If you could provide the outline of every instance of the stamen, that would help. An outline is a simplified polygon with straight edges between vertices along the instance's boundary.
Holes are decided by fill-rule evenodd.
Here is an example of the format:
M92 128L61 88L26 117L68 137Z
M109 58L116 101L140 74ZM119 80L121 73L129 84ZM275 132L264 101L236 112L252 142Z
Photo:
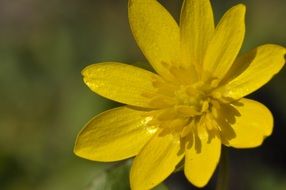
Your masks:
M198 123L197 122L197 127L198 137L202 140L207 139L208 137L208 132L206 128L205 117L201 117Z
M182 114L187 117L192 117L198 115L202 114L201 113L200 111L197 111L195 106L191 106L179 105L180 106L176 106L175 109L175 110L181 114Z
M195 122L193 119L189 124L184 127L181 133L181 137L183 138L187 136L189 136L190 133L193 133L193 129L195 126Z
M168 108L163 110L157 115L157 119L160 120L170 120L176 118L176 113L174 109L172 108Z

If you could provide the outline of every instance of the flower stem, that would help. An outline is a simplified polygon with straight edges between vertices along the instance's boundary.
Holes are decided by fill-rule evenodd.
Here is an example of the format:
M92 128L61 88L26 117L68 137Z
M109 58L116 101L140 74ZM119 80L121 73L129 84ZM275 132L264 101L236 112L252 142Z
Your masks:
M221 158L218 170L218 175L216 187L216 190L228 190L229 175L228 174L229 166L228 153L226 148L224 147L222 147Z

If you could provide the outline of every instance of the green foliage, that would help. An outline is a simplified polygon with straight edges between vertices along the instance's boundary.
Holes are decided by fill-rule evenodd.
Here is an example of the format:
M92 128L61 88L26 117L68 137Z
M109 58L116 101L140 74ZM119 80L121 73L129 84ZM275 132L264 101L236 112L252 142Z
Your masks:
M130 161L122 161L110 166L107 168L100 171L95 175L93 180L91 181L86 190L126 190L130 189L129 181ZM167 186L163 185L165 184L160 184L160 185L154 188L153 190L168 190Z
M100 171L96 173L93 180L90 183L87 188L87 190L128 190L130 185L129 184L129 173L130 165L128 161L126 162L122 161L117 163L113 165L109 164L108 163L109 167Z

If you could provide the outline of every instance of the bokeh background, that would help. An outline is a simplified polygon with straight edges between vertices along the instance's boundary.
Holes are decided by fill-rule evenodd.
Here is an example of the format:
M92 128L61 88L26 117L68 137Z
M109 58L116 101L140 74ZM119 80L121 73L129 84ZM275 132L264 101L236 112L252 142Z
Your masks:
M149 67L132 37L127 18L127 0L10 0L0 0L0 190L128 190L128 170L130 162L122 164L115 163L107 164L92 162L76 157L73 153L73 147L76 136L79 131L89 119L98 113L117 105L93 93L83 84L80 72L85 66L95 62L115 60L128 63L147 68ZM269 107L272 111L275 118L275 128L272 136L266 140L262 147L254 149L242 150L228 149L229 155L230 172L229 181L231 190L286 190L286 184L286 84L286 69L284 68L272 81L251 96ZM285 22L286 0L212 0L217 21L224 12L233 5L241 2L247 4L247 33L242 52L261 44L268 43L275 43L286 46L286 26ZM169 177L164 186L157 187L159 189L183 190L196 189L185 179L183 174L179 172ZM178 0L160 0L177 18L182 1ZM214 189L215 175L206 189Z

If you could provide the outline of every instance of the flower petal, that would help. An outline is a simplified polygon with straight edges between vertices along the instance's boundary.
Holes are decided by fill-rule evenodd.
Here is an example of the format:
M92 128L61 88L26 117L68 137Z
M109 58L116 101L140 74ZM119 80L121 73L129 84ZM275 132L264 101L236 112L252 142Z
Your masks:
M210 142L208 138L201 139L200 149L199 151L193 146L189 148L189 147L186 148L185 163L184 171L187 178L191 183L198 187L202 187L206 185L214 172L219 161L221 150L221 142L219 138L215 136L211 140Z
M151 107L150 98L143 96L143 93L156 94L156 90L153 85L154 80L159 76L146 70L129 65L120 63L110 62L100 63L91 65L85 68L82 72L83 78L84 76L84 81L89 88L96 93L109 99L117 101L121 103L147 108Z
M131 189L136 190L148 190L152 188L157 185L170 175L175 169L177 164L180 162L184 155L181 149L179 135L175 135L171 133L167 134L163 134L162 130L157 132L157 133L143 149L136 157L133 162L131 169L130 177Z
M153 67L159 74L165 77L170 78L171 76L167 68L175 64L180 64L179 59L180 37L179 32L179 28L176 22L173 18L168 12L160 3L155 0L129 0L129 20L132 32L138 45L142 51L145 56Z
M225 13L223 17L216 28L215 32L211 41L210 42L205 54L204 63L203 68L204 66L204 77L202 78L208 79L211 77L222 79L231 66L237 55L241 47L244 38L245 28L244 20L245 14L245 5L240 4L233 7Z
M202 64L205 51L214 31L214 21L212 9L211 5L209 0L185 0L182 8L180 20L180 31L181 35L182 51L184 51L184 55L186 62L191 63L195 65L198 71L200 71Z
M239 99L251 93L259 88L269 81L273 76L281 70L285 63L285 59L286 49L283 47L277 45L267 44L254 49L248 53L241 56L236 60L233 66L230 70L225 80L225 86L219 89L224 97L229 97L235 99Z
M142 148L149 140L153 135L156 132L157 128L147 125L150 120L152 120L152 117L147 117L143 115L146 112L134 110L127 107L119 107L114 109L104 112L96 116L90 121L87 124L83 130L78 135L74 150L75 154L81 157L92 160L97 161L115 161L125 159L137 155Z
M231 137L233 138L228 138L229 132L222 127L222 135L225 139L229 139L223 144L237 148L249 148L256 147L261 145L265 137L269 136L272 132L273 126L273 118L271 112L262 104L258 102L252 100L246 99L240 99L238 103L231 105L238 111L239 115L236 116L234 122L231 123L231 127L235 135ZM223 114L227 114L228 110Z

